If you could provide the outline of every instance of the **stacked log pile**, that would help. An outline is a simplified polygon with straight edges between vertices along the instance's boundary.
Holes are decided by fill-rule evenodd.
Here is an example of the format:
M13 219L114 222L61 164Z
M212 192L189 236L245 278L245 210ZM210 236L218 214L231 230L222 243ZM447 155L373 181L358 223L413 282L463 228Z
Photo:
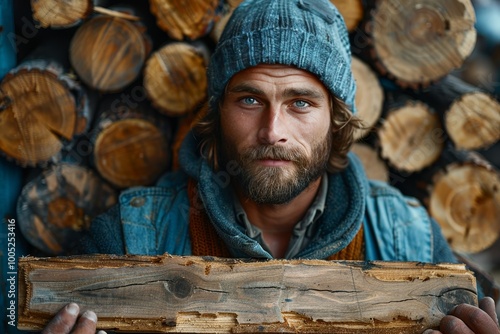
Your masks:
M21 38L27 20L39 32L25 44L19 37L19 66L13 68L0 84L0 153L29 170L43 170L42 175L67 162L90 170L116 190L142 185L151 185L166 171L177 168L176 153L180 141L206 98L206 79L204 70L209 56L231 11L241 0L152 0L148 2L75 0L71 1L33 0L30 7L18 4L18 34ZM350 33L354 72L358 87L356 102L360 117L365 122L366 130L355 133L358 142L353 150L362 157L370 177L387 181L406 194L418 197L441 226L452 247L458 252L472 253L487 252L497 242L500 229L500 141L500 105L496 96L482 85L471 63L466 62L473 51L478 53L474 8L470 0L399 0L357 1L331 0L340 9ZM64 254L30 237L39 228L48 232L65 224L52 213L48 199L38 211L48 213L26 221L26 235L42 254ZM20 198L20 208L31 207L30 201L37 201L31 194ZM58 42L50 47L51 53L35 53L36 47L51 42ZM74 199L75 214L86 206ZM56 187L64 188L69 186L56 177ZM61 30L65 31L66 40L58 40ZM82 141L88 149L80 149ZM64 59L58 62L54 54Z

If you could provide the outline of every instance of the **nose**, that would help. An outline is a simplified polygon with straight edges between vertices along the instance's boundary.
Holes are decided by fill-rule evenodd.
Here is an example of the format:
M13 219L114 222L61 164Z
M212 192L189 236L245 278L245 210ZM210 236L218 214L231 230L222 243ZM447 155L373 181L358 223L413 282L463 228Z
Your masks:
M280 143L284 143L287 141L285 120L285 116L281 113L280 108L271 105L267 107L265 111L262 114L261 126L258 133L258 137L260 144L273 145Z

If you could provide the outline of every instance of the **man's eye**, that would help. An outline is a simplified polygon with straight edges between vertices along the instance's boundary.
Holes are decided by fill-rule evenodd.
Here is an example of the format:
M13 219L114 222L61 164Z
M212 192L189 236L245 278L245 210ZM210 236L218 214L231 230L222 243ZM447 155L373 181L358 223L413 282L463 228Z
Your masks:
M298 100L293 103L295 107L301 108L305 108L309 106L310 104L307 102L302 100Z
M254 98L250 97L245 97L240 100L245 104L250 105L252 105L257 103L257 100Z

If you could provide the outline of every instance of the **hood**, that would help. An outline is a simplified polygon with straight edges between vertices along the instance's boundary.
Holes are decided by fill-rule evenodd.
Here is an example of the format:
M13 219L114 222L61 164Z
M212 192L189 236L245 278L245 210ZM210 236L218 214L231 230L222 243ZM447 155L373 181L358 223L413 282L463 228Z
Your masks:
M346 247L358 232L363 220L368 188L368 183L361 164L354 154L349 153L349 166L341 172L329 175L328 183L328 193L323 214L319 220L317 232L313 242L300 251L297 257L307 259L324 259ZM246 235L243 227L236 223L233 206L233 193L230 187L230 174L225 171L214 172L199 152L198 143L194 135L191 131L186 137L179 152L179 161L183 169L189 176L198 181L198 190L208 215L220 237L224 240L234 257L241 258L264 258L269 259L273 257L262 248L260 244Z

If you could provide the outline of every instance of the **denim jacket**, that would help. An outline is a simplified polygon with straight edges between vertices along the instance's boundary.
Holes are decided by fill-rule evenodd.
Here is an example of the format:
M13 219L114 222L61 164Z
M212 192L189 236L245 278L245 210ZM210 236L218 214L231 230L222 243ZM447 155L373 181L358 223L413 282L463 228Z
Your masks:
M141 187L128 189L120 194L119 203L108 212L96 218L88 235L83 239L84 253L134 254L153 255L167 253L175 255L191 255L191 242L189 232L189 201L187 191L187 182L190 177L197 180L199 195L206 211L216 230L234 257L247 258L273 258L256 241L248 237L242 227L235 222L231 198L232 191L228 191L230 173L235 171L228 167L215 173L196 152L197 143L193 136L188 135L181 148L179 155L182 170L166 174L155 187ZM346 247L354 237L362 223L364 228L365 248L365 260L437 262L457 262L437 225L417 200L402 195L399 191L385 183L367 180L360 163L354 155L350 154L348 167L342 172L328 175L329 187L325 208L314 240L298 253L297 258L324 259Z

